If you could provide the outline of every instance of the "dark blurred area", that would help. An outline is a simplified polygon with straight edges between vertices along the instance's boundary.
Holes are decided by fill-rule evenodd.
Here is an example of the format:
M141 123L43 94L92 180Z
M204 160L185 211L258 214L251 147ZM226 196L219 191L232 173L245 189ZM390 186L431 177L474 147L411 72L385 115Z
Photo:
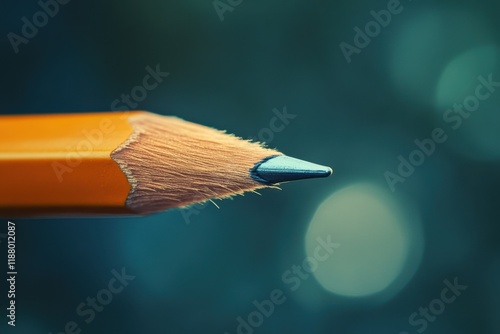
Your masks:
M7 264L7 220L15 221L17 254L16 327L8 326L6 268L1 270L1 333L389 333L500 333L500 246L499 240L500 94L500 29L498 1L431 1L417 0L347 1L149 0L143 1L9 0L2 3L0 114L19 114L106 111L128 107L178 117L265 142L291 156L331 166L336 171L330 178L283 184L280 191L271 189L226 200L167 212L146 217L78 219L3 219L0 223L0 262ZM142 99L134 99L127 105L121 98L141 84L149 66L171 74ZM270 130L270 121L285 113L280 130Z

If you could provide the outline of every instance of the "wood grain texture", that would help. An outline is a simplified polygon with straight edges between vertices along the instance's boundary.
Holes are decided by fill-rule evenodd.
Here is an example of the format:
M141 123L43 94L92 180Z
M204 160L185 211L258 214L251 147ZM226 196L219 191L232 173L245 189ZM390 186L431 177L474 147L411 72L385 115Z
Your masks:
M131 116L129 121L135 131L128 141L112 153L112 158L124 169L132 188L127 200L127 206L136 212L147 213L174 207L180 207L214 198L219 199L266 187L250 178L249 171L256 163L269 156L281 154L276 151L212 128L190 122L174 117L161 116L149 113L142 113Z

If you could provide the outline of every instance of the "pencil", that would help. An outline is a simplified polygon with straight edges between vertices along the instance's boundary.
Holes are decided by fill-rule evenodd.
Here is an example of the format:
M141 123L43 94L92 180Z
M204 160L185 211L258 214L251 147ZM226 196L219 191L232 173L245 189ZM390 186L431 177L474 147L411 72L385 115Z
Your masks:
M132 214L143 215L214 199L220 199L267 187L274 187L281 182L306 178L325 177L333 173L330 168L288 157L277 151L221 131L174 117L163 116L143 111L71 114L0 116L0 215L23 216L117 214Z

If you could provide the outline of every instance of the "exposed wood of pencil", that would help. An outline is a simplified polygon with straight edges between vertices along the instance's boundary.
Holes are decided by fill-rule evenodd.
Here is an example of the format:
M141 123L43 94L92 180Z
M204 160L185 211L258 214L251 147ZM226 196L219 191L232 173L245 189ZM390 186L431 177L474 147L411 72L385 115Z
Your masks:
M180 207L214 198L223 198L266 187L250 178L249 171L257 162L267 157L281 153L214 129L175 118L139 111L126 113L98 113L51 115L9 116L0 117L0 215L24 216L50 214L138 213L144 214L174 207Z

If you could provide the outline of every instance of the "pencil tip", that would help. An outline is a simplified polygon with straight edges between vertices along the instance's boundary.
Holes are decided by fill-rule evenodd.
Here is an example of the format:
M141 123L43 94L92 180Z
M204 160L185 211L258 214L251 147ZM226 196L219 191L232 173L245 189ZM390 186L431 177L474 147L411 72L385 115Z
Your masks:
M332 168L312 163L302 160L283 155L277 156L270 156L257 163L250 171L251 177L256 181L266 185L289 181L312 178L328 177L333 173Z

